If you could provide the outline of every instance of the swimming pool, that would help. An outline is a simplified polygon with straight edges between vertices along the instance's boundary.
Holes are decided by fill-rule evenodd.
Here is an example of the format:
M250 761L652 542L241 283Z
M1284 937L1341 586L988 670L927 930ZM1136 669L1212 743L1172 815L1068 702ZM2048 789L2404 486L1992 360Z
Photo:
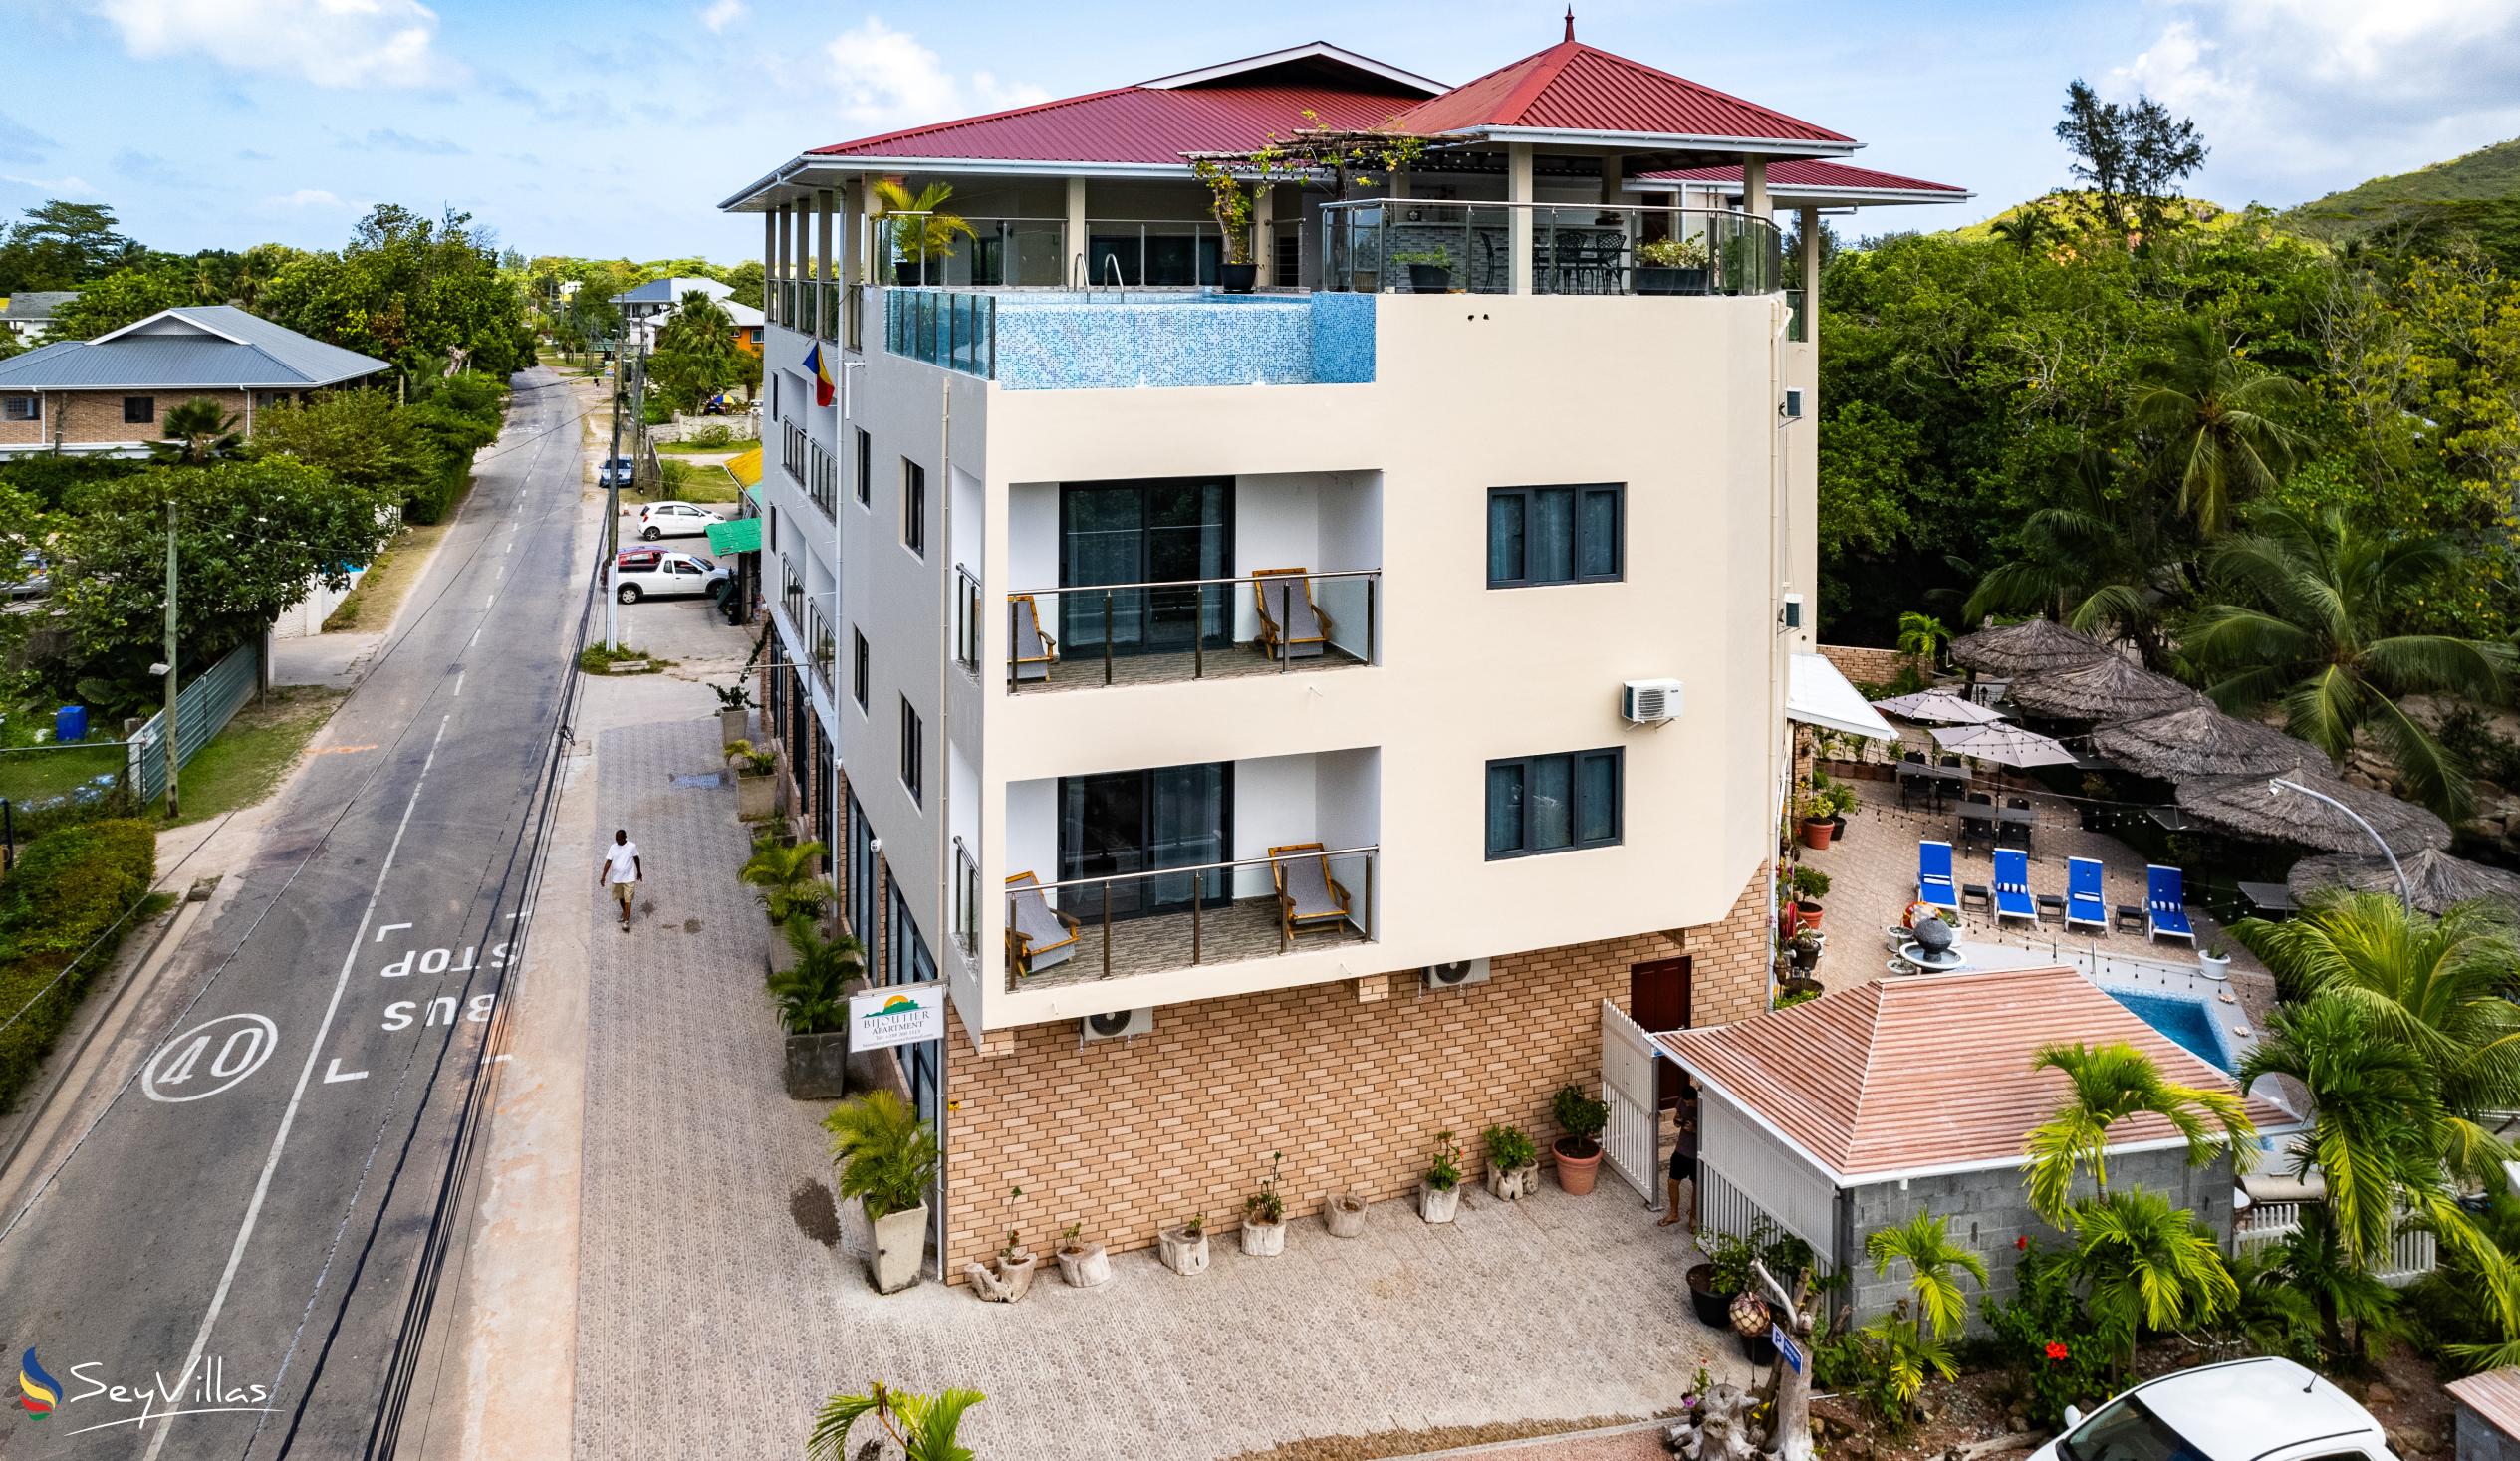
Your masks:
M2237 1064L2225 1048L2224 1034L2211 1010L2199 1001L2172 995L2111 988L2106 991L2147 1024L2211 1066L2230 1075Z

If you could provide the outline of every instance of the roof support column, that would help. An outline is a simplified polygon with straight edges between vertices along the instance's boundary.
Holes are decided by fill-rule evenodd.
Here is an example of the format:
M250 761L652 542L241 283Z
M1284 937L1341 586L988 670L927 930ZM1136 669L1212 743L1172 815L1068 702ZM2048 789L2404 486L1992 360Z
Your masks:
M882 204L871 178L856 182L861 228L864 236L863 257L865 266L864 281L869 284L889 284L891 276L890 246L883 230L877 225Z
M1251 227L1251 259L1258 269L1258 285L1265 288L1275 282L1275 241L1274 218L1275 184L1264 175L1255 185Z
M778 218L775 210L764 209L763 294L759 303L766 318L775 320L774 303L777 291L777 234Z
M783 202L777 209L777 266L775 277L779 282L774 291L774 299L779 307L772 315L772 319L783 326L793 325L786 317L785 303L788 297L786 282L792 277L791 266L793 258L794 206Z
M1802 252L1800 285L1802 297L1800 340L1816 344L1818 338L1821 274L1821 209L1816 205L1804 205L1798 213Z
M840 254L837 276L841 298L840 327L844 346L851 349L861 349L861 339L858 329L858 285L863 276L864 228L862 219L864 183L852 178L840 189Z
M1087 219L1087 182L1083 176L1071 175L1066 179L1065 200L1066 221L1063 248L1063 286L1091 286L1090 247Z
M815 195L815 212L818 230L814 272L816 281L813 332L820 340L836 338L837 304L832 283L836 276L834 265L834 192L827 188L818 190Z
M1535 200L1533 147L1530 143L1509 142L1507 146L1507 191L1509 226L1510 291L1518 295L1532 294L1534 283L1534 209L1530 206Z
M1623 192L1624 174L1624 155L1610 152L1601 158L1601 201L1606 208L1624 210L1634 201ZM1613 214L1618 219L1629 258L1633 259L1633 251L1638 240L1638 216L1622 210ZM1622 292L1633 287L1623 276L1612 285L1614 292Z
M1772 212L1767 179L1767 163L1764 156L1744 156L1744 184L1743 203L1745 212L1760 218L1772 218Z

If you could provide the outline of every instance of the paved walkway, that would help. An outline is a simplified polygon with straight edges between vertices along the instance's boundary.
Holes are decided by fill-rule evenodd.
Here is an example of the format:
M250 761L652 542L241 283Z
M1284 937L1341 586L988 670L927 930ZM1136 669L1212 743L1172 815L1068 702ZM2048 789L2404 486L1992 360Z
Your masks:
M1077 1292L1048 1274L1024 1304L1008 1309L934 1283L885 1299L867 1287L860 1263L805 1237L788 1212L796 1183L830 1175L817 1103L790 1103L779 1091L779 1035L760 984L767 923L732 874L748 847L728 789L674 784L718 765L715 722L699 719L605 730L596 743L601 824L630 827L649 869L633 933L612 931L587 872L581 895L591 943L575 1440L579 1458L793 1458L823 1397L879 1378L919 1389L972 1386L991 1397L969 1416L963 1439L993 1461L1206 1461L1300 1439L1456 1425L1652 1415L1673 1407L1699 1365L1747 1377L1730 1339L1693 1322L1682 1279L1692 1253L1611 1177L1581 1200L1552 1190L1514 1206L1471 1192L1454 1227L1427 1227L1402 1203L1375 1208L1365 1238L1343 1242L1305 1219L1278 1260L1248 1259L1221 1233L1209 1273L1182 1280L1145 1252L1121 1256L1111 1285Z

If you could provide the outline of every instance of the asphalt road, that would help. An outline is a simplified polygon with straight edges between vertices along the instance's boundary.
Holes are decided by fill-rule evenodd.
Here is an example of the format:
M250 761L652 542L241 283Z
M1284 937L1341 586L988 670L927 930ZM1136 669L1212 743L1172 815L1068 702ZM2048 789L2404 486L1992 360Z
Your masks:
M0 1213L0 1365L33 1348L63 1395L57 1413L40 1420L13 1406L0 1419L0 1457L348 1458L369 1453L461 1109L516 941L553 732L594 545L577 532L583 460L575 401L551 370L520 374L506 430L389 641L325 732L243 880L204 938L200 974L150 1056L90 1128L46 1157L58 1169L22 1208Z

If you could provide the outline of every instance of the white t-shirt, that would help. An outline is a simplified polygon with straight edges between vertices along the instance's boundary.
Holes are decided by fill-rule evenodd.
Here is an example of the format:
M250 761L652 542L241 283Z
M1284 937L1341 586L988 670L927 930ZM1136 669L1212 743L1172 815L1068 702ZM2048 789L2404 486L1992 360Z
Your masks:
M635 881L637 876L636 867L638 849L636 843L619 843L608 847L606 857L609 883L623 883Z

